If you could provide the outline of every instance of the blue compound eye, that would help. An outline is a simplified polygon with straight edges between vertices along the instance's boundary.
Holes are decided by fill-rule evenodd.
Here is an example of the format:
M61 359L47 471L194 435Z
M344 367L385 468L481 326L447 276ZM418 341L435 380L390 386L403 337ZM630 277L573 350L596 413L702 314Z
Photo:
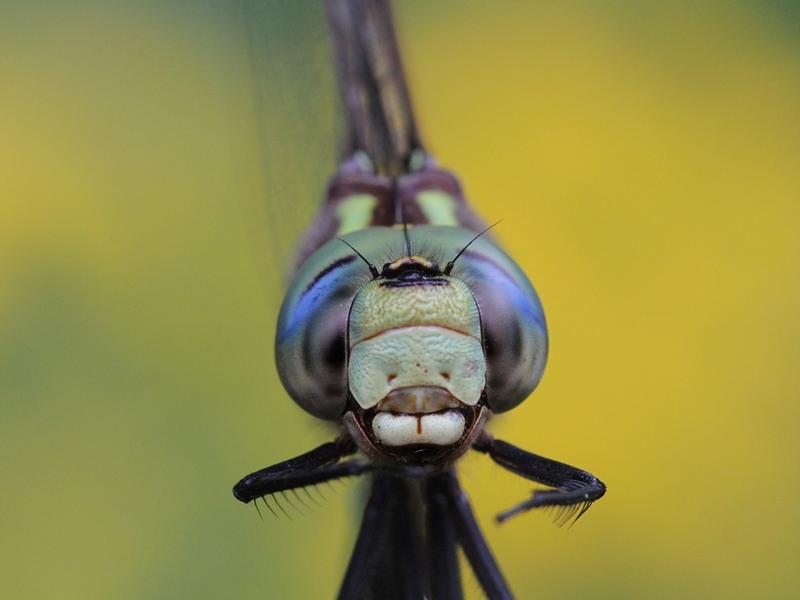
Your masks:
M536 292L524 274L508 256L491 244L479 240L460 260L453 275L462 277L474 295L480 313L487 368L486 396L489 407L496 413L510 410L525 400L535 388L543 375L548 349L547 332L544 314Z
M335 242L312 256L298 272L281 309L276 336L275 359L280 378L289 395L304 409L316 417L324 419L336 419L341 417L347 401L346 339L349 310L359 287L364 282L366 270L344 245Z

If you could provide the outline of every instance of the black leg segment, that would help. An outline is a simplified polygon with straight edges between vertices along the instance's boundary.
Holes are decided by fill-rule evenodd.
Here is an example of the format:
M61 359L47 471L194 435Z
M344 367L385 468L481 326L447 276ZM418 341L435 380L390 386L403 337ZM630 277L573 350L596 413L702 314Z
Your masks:
M233 494L239 500L246 503L262 496L343 477L359 475L371 469L370 463L354 460L336 464L339 459L355 452L355 447L347 440L339 440L321 445L317 448L299 456L266 468L246 476L233 487Z
M512 472L525 478L558 489L534 492L533 497L498 515L497 520L501 522L518 513L534 508L551 506L572 507L576 510L568 514L563 522L567 521L577 512L576 520L588 509L592 502L600 498L605 494L606 486L592 474L569 465L528 452L501 440L492 439L487 433L473 448L486 453L499 465Z
M463 596L457 550L457 541L449 505L449 497L447 489L447 475L438 475L430 478L427 484L426 496L427 502L427 516L428 562L430 573L430 581L431 599L436 600L461 600Z
M376 567L382 562L388 547L393 514L397 509L399 502L397 491L397 480L383 474L376 474L373 481L371 494L366 505L356 543L343 581L338 596L338 600L361 600L369 597L374 593L370 588L373 584Z
M460 487L454 471L450 470L442 477L446 477L446 490L450 507L452 521L460 544L480 584L489 599L496 600L505 600L514 598L485 540L473 513L466 496Z

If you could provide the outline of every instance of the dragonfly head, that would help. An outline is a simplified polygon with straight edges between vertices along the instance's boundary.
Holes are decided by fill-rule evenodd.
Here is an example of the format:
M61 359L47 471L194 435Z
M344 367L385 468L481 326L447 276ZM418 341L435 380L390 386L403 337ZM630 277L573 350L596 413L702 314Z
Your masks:
M429 452L451 460L476 435L488 415L509 411L525 400L539 383L547 358L547 334L544 316L537 294L518 265L489 240L465 229L440 226L417 226L412 232L418 250L414 256L397 228L367 228L329 242L309 257L296 275L282 306L275 339L276 362L281 380L289 395L304 409L318 418L344 422L354 436L392 458L410 457L408 463Z

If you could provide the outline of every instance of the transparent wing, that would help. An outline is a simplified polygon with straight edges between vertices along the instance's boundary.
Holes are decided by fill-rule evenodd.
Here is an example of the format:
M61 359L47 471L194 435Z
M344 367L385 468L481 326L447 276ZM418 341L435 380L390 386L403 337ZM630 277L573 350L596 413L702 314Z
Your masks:
M257 140L259 173L259 185L246 209L250 220L254 245L261 261L278 268L284 276L289 273L299 240L311 221L322 199L327 179L337 165L340 116L324 13L316 3L269 3L249 1L242 4L240 18L247 42L254 131Z

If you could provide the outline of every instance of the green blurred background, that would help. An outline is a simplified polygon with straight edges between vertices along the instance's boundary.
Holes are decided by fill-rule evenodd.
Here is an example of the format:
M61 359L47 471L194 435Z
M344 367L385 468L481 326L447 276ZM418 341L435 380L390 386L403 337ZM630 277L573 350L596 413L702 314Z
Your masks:
M361 483L347 482L310 515L264 521L230 496L238 477L330 439L330 429L293 406L276 378L271 344L288 261L335 164L339 118L321 6L316 2L162 0L43 2L0 0L0 597L6 598L331 598L345 569L356 527ZM588 468L608 482L610 493L572 529L558 529L545 514L529 514L498 528L491 517L529 493L529 486L474 455L463 460L460 473L496 554L519 598L789 597L797 593L800 522L797 500L800 247L800 11L794 2L404 2L395 11L422 130L435 153L461 176L469 195L487 220L504 219L496 234L535 282L549 317L552 357L542 386L525 405L490 424L493 432L526 448ZM466 580L471 598L480 595L474 579Z

